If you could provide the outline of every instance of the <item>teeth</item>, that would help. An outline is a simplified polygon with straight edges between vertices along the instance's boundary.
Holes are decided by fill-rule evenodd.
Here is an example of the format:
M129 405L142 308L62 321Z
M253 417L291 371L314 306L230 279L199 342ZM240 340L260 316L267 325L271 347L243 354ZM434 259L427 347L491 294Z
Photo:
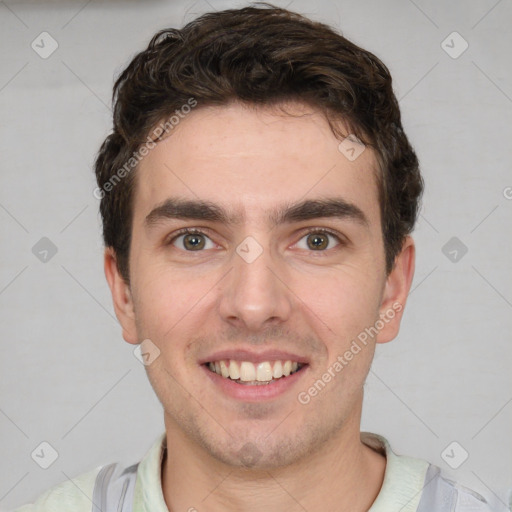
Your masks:
M275 379L288 376L292 373L296 372L302 366L297 362L292 362L291 360L270 362L270 361L261 362L256 365L249 361L221 360L208 363L209 369L225 378L252 384L261 383L268 383Z
M256 372L256 380L261 382L266 381L270 381L273 377L272 368L269 362L263 362L258 364Z
M250 362L245 362L245 361L240 364L240 380L245 381L252 381L256 380L256 370L254 364Z
M273 372L273 377L277 379L283 376L283 369L281 361L276 361L274 365Z
M226 378L229 377L229 370L225 362L226 361L221 360L220 363L221 375Z
M236 380L240 378L239 366L238 365L235 360L231 360L229 364L229 376L231 379Z

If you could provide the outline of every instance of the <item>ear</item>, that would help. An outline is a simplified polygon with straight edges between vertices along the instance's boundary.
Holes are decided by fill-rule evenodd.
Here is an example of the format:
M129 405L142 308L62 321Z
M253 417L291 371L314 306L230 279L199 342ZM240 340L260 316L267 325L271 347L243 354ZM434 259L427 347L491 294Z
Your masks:
M128 343L135 344L139 343L137 335L134 310L130 287L122 277L118 270L116 258L114 250L110 247L105 249L104 258L104 266L105 276L109 285L116 315L121 325L123 337Z
M376 339L376 343L385 343L394 339L398 334L402 317L414 274L415 266L415 246L414 241L411 236L407 236L403 244L401 251L395 259L395 264L386 281L379 311L380 318L384 326L380 329Z

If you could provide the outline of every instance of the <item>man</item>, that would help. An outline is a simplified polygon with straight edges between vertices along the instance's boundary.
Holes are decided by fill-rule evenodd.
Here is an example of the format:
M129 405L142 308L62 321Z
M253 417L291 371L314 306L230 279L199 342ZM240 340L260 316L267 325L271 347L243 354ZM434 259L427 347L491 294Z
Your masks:
M137 55L119 77L114 87L114 130L101 147L95 164L105 245L105 272L125 341L140 345L148 377L164 408L165 431L138 465L127 468L109 464L46 492L36 504L19 510L128 511L289 511L414 512L491 510L482 497L441 477L439 469L422 460L396 455L384 437L360 431L363 389L377 343L390 342L397 334L414 273L415 245L411 236L423 187L417 159L403 131L389 72L380 60L324 25L269 5L205 14L180 30L170 29L157 33L146 50Z

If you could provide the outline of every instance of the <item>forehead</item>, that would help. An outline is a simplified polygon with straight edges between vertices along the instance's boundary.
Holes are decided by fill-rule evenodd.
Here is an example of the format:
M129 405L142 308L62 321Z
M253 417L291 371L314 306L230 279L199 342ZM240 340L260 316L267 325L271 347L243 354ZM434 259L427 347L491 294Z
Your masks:
M207 201L220 206L239 222L271 219L270 212L280 205L296 203L300 200L335 197L341 197L358 206L372 223L379 224L378 194L376 180L376 160L372 151L364 146L355 146L355 151L365 149L356 159L348 158L345 145L340 148L340 140L335 137L322 113L300 103L287 103L285 112L274 107L256 107L238 103L232 103L226 106L198 107L180 120L179 124L144 157L137 170L134 203L134 220L139 220L170 197Z

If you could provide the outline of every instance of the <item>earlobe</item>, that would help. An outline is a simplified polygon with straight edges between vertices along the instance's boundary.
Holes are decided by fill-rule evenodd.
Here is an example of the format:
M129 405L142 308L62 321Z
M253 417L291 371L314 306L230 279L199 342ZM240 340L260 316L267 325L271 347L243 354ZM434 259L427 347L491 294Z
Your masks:
M136 330L134 307L130 288L119 272L116 259L115 252L111 247L106 247L104 255L104 268L105 276L110 288L115 312L118 319L121 325L123 337L128 343L135 344L139 343Z
M401 251L396 257L394 267L387 278L379 313L381 321L379 324L382 326L376 338L376 343L385 343L394 339L398 334L401 320L414 275L415 265L415 246L414 241L411 236L407 236L403 243Z

